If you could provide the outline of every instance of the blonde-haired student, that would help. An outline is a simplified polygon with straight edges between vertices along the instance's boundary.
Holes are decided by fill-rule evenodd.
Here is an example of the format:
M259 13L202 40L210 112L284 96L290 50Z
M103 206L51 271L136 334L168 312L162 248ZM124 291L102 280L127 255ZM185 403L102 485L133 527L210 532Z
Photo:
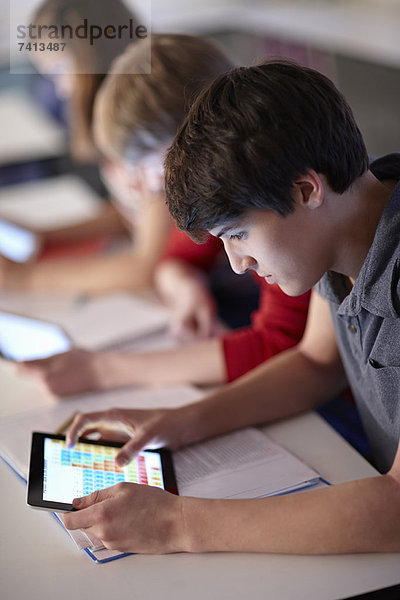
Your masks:
M162 254L171 230L171 221L165 202L163 187L163 155L181 123L192 100L205 84L233 65L220 47L205 38L181 35L154 35L129 45L124 54L115 60L97 95L94 107L87 103L94 120L93 130L104 179L115 199L115 203L132 235L132 243L127 247L114 252L79 260L71 259L45 261L28 266L5 264L0 274L0 285L13 289L72 291L89 294L102 293L117 290L134 291L152 286L154 269ZM85 74L72 77L67 74L60 86L76 91L75 83L92 76ZM64 0L47 0L44 6L62 4ZM93 85L99 76L93 74Z
M89 24L122 26L127 23L138 24L137 16L120 0L107 1L101 4L95 0L42 0L32 16L30 24L32 40L36 42L31 45L38 49L29 54L38 71L53 82L55 94L66 108L70 155L77 171L89 171L97 180L98 176L98 153L94 143L92 131L93 108L96 95L113 61L132 40L126 36L110 40L102 36L90 43L90 39L81 33L70 34L71 29L76 32L85 23ZM30 264L17 264L0 257L0 289L15 291L69 291L79 293L99 293L119 285L118 279L105 286L103 277L97 270L103 259L108 266L109 256L90 257L95 252L107 248L116 236L124 232L119 215L109 204L105 204L103 209L96 219L73 228L68 234L58 239L54 237L51 245L45 245L44 251L37 262ZM61 48L63 39L66 46L61 52Z

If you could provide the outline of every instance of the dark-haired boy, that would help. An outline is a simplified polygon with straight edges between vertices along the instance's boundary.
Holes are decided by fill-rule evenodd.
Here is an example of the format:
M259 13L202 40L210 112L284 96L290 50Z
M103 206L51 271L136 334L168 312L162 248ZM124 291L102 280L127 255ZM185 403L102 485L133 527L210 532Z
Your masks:
M179 226L198 239L207 231L222 239L234 270L241 273L253 268L271 284L277 283L288 295L299 295L315 285L306 332L301 343L195 405L174 410L138 411L116 411L78 416L69 433L69 440L103 417L126 423L133 436L118 456L123 464L145 444L157 442L176 447L247 425L271 421L310 409L339 392L350 381L378 466L384 475L296 495L254 500L211 500L180 498L130 485L97 493L80 502L78 512L64 517L67 528L85 527L115 548L141 552L204 551L239 551L299 553L334 553L400 550L400 311L400 155L387 156L369 166L365 146L348 104L330 81L315 71L284 61L274 61L255 67L236 69L214 81L197 99L170 150L166 164L168 205ZM145 531L151 522L152 530L165 532L158 537L146 538Z

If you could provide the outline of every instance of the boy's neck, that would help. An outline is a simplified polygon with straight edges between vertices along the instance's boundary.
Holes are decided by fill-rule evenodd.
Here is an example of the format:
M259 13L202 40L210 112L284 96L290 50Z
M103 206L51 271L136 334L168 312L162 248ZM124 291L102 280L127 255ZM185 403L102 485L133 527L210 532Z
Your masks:
M375 178L371 172L367 171L363 176L359 178L346 193L341 196L343 201L342 205L346 213L343 217L343 223L335 263L331 270L347 275L352 283L356 279L364 262L373 241L379 221L395 185L395 182L382 182Z

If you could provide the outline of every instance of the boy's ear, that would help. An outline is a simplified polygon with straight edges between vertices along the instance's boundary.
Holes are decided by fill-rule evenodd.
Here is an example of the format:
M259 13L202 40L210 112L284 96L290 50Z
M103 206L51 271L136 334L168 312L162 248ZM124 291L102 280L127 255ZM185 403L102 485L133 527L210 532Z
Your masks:
M322 205L324 198L324 187L322 179L314 170L308 170L305 174L298 177L293 183L293 196L296 203L306 208L313 209L317 208Z

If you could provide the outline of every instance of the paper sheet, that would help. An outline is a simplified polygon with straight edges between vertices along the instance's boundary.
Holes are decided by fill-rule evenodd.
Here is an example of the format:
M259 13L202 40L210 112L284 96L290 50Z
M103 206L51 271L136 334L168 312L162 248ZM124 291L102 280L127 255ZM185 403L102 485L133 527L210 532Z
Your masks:
M63 175L43 180L4 187L0 191L0 217L23 227L40 232L46 232L76 225L95 218L99 215L103 208L103 202L81 178L73 175Z
M72 310L77 301L78 295L72 292L55 292L51 293L47 292L16 292L0 290L0 310L21 314L35 318L42 319L49 319L49 315L55 315Z
M143 337L162 332L167 326L169 319L169 313L168 309L155 300L129 294L118 293L105 295L82 301L70 294L63 297L56 295L47 297L40 294L23 294L0 292L0 310L8 311L30 317L37 318L60 325L71 339L74 345L90 350L98 350L107 348L128 346L136 340L138 344L142 343L152 350L150 339L148 345ZM165 347L173 347L173 341L165 334ZM139 345L138 350L143 348ZM159 347L163 345L158 343Z
M125 342L160 330L166 327L169 319L169 313L167 308L155 302L151 302L129 294L110 294L89 300L85 302L76 304L66 311L50 313L48 319L59 324L71 338L75 345L91 350L97 350Z
M203 442L181 450L174 454L174 463L180 495L208 498L250 498L263 497L304 486L319 477L316 472L286 450L273 442L265 434L254 428L247 428Z

